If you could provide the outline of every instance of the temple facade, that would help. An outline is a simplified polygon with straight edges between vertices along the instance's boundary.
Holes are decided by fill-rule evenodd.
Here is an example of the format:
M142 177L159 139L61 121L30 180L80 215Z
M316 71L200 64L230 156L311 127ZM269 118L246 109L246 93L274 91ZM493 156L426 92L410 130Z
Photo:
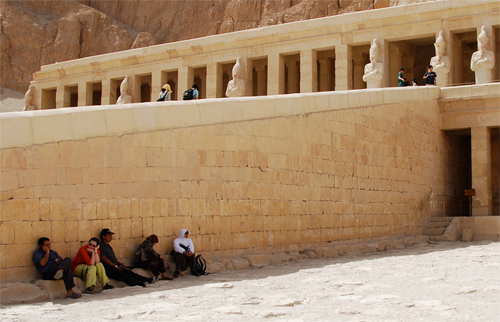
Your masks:
M500 235L500 115L499 50L500 28L498 0L431 2L341 15L219 35L86 58L44 66L35 75L26 96L27 111L0 114L0 208L0 281L28 280L38 276L31 260L37 238L47 236L60 255L73 257L82 244L107 227L116 233L113 247L123 262L130 262L139 243L154 232L161 240L156 250L163 254L169 253L180 228L188 228L199 252L223 268L227 257L280 252L297 253L311 247L421 235L450 240L462 238L463 230L470 229L475 240L498 240ZM200 86L200 100L183 101L181 94L195 82ZM410 81L415 77L418 86L398 87L398 71L405 67L404 77ZM155 102L165 83L172 89L172 101ZM438 81L425 87L423 77L432 64ZM432 227L435 222L448 226Z

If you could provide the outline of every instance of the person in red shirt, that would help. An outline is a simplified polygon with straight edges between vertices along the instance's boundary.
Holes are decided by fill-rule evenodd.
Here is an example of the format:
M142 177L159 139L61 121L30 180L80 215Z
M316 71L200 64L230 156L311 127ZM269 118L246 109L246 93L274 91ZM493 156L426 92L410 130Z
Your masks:
M115 288L109 284L109 280L106 274L105 269L100 260L99 239L94 237L89 240L89 244L81 247L77 253L70 266L74 276L83 278L81 279L86 281L86 288L85 293L92 294L96 286L97 276L100 278L101 285L103 285L103 290Z

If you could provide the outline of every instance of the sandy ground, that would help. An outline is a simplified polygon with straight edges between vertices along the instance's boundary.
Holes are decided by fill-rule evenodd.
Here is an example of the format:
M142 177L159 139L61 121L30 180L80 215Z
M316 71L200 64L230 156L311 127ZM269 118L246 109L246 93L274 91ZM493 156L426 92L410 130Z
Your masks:
M24 93L17 92L7 88L0 87L0 112L5 112L22 111L25 106L24 97Z
M80 300L63 299L52 302L2 307L0 313L1 321L171 321L368 321L500 321L500 242L443 242L415 246L404 249L330 259L306 259L258 269L228 271L197 278L188 274L174 281L162 281L144 288L139 287L116 289L93 295L86 295Z

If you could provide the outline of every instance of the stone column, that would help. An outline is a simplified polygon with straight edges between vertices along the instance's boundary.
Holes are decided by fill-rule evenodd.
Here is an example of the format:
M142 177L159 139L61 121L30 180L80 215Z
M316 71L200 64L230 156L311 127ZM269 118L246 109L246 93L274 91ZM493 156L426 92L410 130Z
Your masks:
M353 89L352 72L352 47L349 45L343 44L345 45L335 46L335 91L348 90Z
M332 60L329 58L319 59L319 79L320 77L318 91L328 91L332 90L330 85L332 82L332 76L331 72L332 68Z
M477 127L475 128L471 128L471 144L472 176L472 188L475 189L475 195L472 199L472 216L489 216L492 212L492 185L491 162L491 147L490 130L486 127Z
M389 68L389 87L397 87L398 85L398 80L397 75L398 77L399 69L404 66L402 66L402 58L403 52L399 47L392 45L389 49L389 61L392 63L388 66ZM405 73L404 77L408 79L407 75Z
M106 78L102 80L102 88L101 105L108 105L116 103L110 101L111 83L111 79L107 78Z
M152 72L151 81L151 101L154 102L158 99L159 95L160 92L163 85L162 82L162 72L160 70Z
M382 87L389 87L390 85L390 79L389 75L390 71L389 69L390 65L389 52L389 43L386 41L382 39L378 39L378 41L380 52L381 62L383 65L383 74ZM401 66L397 66L398 71ZM397 72L396 74L396 82L397 80ZM396 85L397 87L397 81L396 83L395 87Z
M57 86L56 93L56 109L58 108L62 108L64 107L65 97L64 85L59 85L61 86Z
M300 92L305 93L318 92L317 75L317 51L308 49L310 50L302 50L300 53Z
M216 62L207 64L207 73L206 82L204 82L206 85L206 98L212 98L221 97L222 89L222 66Z
M92 104L92 83L83 82L79 82L78 85L78 101L77 105L78 107L83 106L91 106ZM89 85L90 87L90 94L89 91Z
M273 53L268 56L268 68L267 95L271 95L284 94L284 71L285 65L283 56L278 53Z
M183 98L184 91L190 88L191 88L192 83L194 76L194 70L188 67L179 67L178 72L178 77L177 96L178 100L182 100Z

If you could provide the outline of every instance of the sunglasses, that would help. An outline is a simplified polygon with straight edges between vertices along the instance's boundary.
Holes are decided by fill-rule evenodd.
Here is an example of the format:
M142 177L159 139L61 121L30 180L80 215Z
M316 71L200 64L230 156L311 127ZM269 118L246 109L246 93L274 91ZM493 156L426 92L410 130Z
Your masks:
M97 247L97 244L89 244L89 246L96 247Z

